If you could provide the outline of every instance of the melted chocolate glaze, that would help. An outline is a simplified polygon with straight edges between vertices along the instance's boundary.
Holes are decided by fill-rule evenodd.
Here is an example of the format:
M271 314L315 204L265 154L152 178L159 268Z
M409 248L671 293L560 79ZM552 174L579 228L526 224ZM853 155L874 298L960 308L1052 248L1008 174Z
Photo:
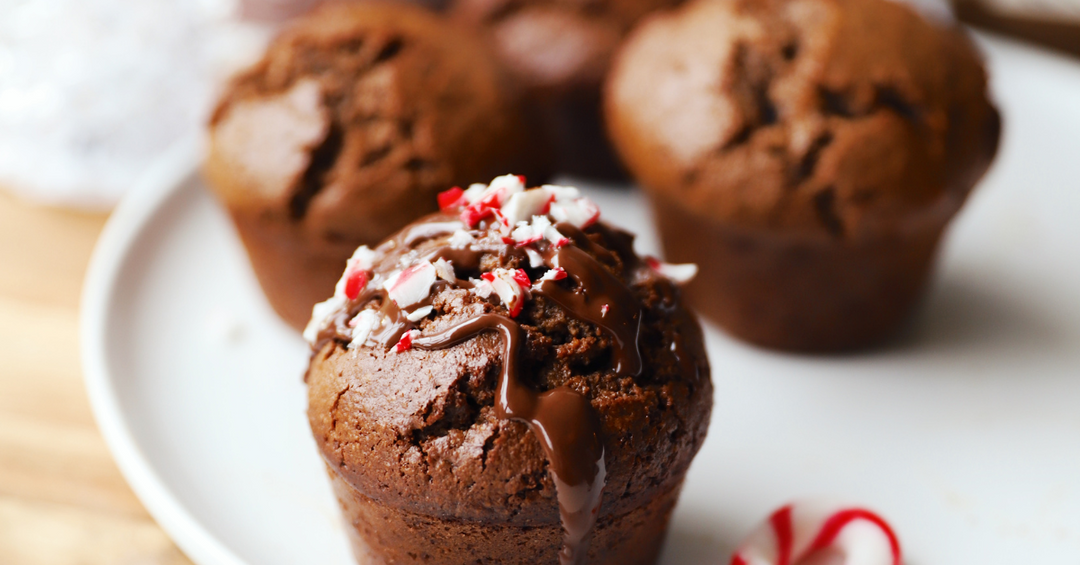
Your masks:
M502 338L504 350L502 370L496 393L496 415L526 423L540 442L551 465L565 536L559 561L564 565L583 563L587 550L587 538L598 516L606 473L599 418L586 397L565 386L541 393L523 384L519 378L518 364L524 332L521 326L507 315L485 314L464 321L439 333L414 339L411 346L431 351L454 346L487 331L497 331ZM530 290L562 306L572 317L594 324L611 336L615 372L638 377L644 368L637 342L643 317L639 302L632 290L588 252L601 252L584 232L569 224L559 224L556 228L574 243L557 247L545 241L536 245L547 268L564 268L570 281L545 281ZM375 279L319 333L315 352L330 341L351 342L349 322L361 310L375 303L385 322L368 338L389 351L406 332L418 327L388 296L379 279ZM479 272L485 256L497 253L503 265L518 256L527 265L525 250L502 242L498 248L478 242L462 248L442 244L415 258L413 262L447 260L458 271ZM402 246L411 249L460 228L451 215L436 214L409 228L379 248L386 252ZM459 279L453 283L439 280L427 299L410 307L410 311L432 304L432 296L449 286L467 289L474 287L469 281ZM597 223L593 228L616 244L633 245L630 236ZM621 258L636 258L631 249L619 249ZM673 340L673 351L682 359L691 360L677 351L679 340ZM485 232L491 227L481 224L479 232Z
M559 387L541 394L522 384L517 377L518 354L523 338L523 331L518 323L507 317L494 314L486 314L466 321L440 333L415 339L412 347L431 350L446 348L470 339L485 331L496 330L501 334L504 346L504 360L496 395L496 413L500 418L513 419L526 423L540 442L551 465L565 534L565 542L559 561L564 564L582 563L587 552L587 536L595 524L599 509L606 472L599 420L589 401L581 394L567 387Z

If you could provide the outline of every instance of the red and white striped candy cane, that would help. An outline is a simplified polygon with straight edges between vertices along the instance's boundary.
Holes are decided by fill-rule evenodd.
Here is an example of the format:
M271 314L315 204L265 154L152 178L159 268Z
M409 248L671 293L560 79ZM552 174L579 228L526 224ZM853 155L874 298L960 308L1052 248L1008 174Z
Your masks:
M901 550L897 537L886 521L873 512L862 508L819 502L800 502L785 506L777 511L745 540L731 560L732 565L901 565Z

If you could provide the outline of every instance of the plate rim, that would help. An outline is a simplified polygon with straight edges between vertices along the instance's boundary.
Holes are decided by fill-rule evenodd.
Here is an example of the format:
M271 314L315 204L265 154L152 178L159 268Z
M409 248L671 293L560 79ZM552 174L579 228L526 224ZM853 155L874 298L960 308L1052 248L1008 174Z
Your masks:
M193 516L158 473L136 441L126 414L121 408L107 350L107 344L114 289L132 249L159 211L198 174L198 165L203 153L199 137L190 137L178 141L143 174L110 216L94 248L86 274L80 301L79 332L83 377L95 421L122 475L151 516L190 559L198 564L232 565L248 565Z

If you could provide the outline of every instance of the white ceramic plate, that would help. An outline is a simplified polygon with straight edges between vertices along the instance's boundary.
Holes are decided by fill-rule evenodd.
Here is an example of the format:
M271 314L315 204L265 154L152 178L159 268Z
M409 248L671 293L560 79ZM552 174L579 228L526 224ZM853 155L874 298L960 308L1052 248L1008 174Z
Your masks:
M929 300L906 335L886 349L854 356L810 358L753 349L707 330L717 399L710 437L691 470L664 554L665 564L720 564L754 523L790 498L824 495L866 503L890 517L902 538L909 565L1015 564L1076 565L1080 559L1080 67L1072 62L984 37L997 97L1006 119L1004 142L995 168L953 226ZM191 147L179 151L116 211L95 253L85 292L82 334L86 380L99 424L126 477L149 510L189 556L202 565L350 564L338 517L304 415L306 346L268 308L229 221L193 173L197 152ZM641 232L640 249L654 250L647 214L636 193L596 188L590 192L604 207L606 219Z

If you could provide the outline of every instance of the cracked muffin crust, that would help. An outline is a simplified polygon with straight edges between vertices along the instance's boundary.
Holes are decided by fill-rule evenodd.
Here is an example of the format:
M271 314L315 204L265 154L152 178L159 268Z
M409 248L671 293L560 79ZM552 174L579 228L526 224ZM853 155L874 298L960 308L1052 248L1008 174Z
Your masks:
M449 9L451 18L485 31L494 52L505 67L523 87L542 115L561 172L610 179L622 179L626 176L607 139L599 109L601 84L610 67L613 56L633 25L649 13L678 5L683 0L452 0Z
M376 563L653 563L685 473L704 439L712 406L712 387L700 327L681 302L676 267L644 261L633 253L631 235L596 221L596 207L560 208L563 196L534 202L534 213L521 213L520 196L496 197L494 211L484 208L487 198L468 200L412 224L372 251L357 251L333 298L319 307L306 334L315 351L308 371L310 424L347 518L356 555ZM574 486L570 471L575 463L596 470L576 444L592 425L602 446L598 472L589 484L602 487L588 546L575 556L572 542ZM559 393L582 399L590 416L576 415L563 398L549 415L524 416L512 397L522 392L534 402ZM480 320L480 329L459 333Z
M525 130L518 97L496 63L477 39L422 9L404 4L368 2L324 6L291 26L271 44L262 61L234 79L221 99L210 124L210 151L204 168L210 183L233 217L267 297L283 319L301 330L310 317L312 306L330 293L348 257L358 245L376 243L414 219L435 210L434 195L447 186L489 179L506 169L539 174L540 158Z
M765 346L810 350L842 349L875 343L891 332L910 310L924 286L941 233L993 160L999 139L1000 118L987 98L986 76L973 45L960 30L935 26L901 4L880 0L697 0L673 13L655 16L637 29L619 55L607 86L605 104L612 139L628 167L650 193L667 255L673 260L698 262L703 273L687 290L693 304L735 334Z

